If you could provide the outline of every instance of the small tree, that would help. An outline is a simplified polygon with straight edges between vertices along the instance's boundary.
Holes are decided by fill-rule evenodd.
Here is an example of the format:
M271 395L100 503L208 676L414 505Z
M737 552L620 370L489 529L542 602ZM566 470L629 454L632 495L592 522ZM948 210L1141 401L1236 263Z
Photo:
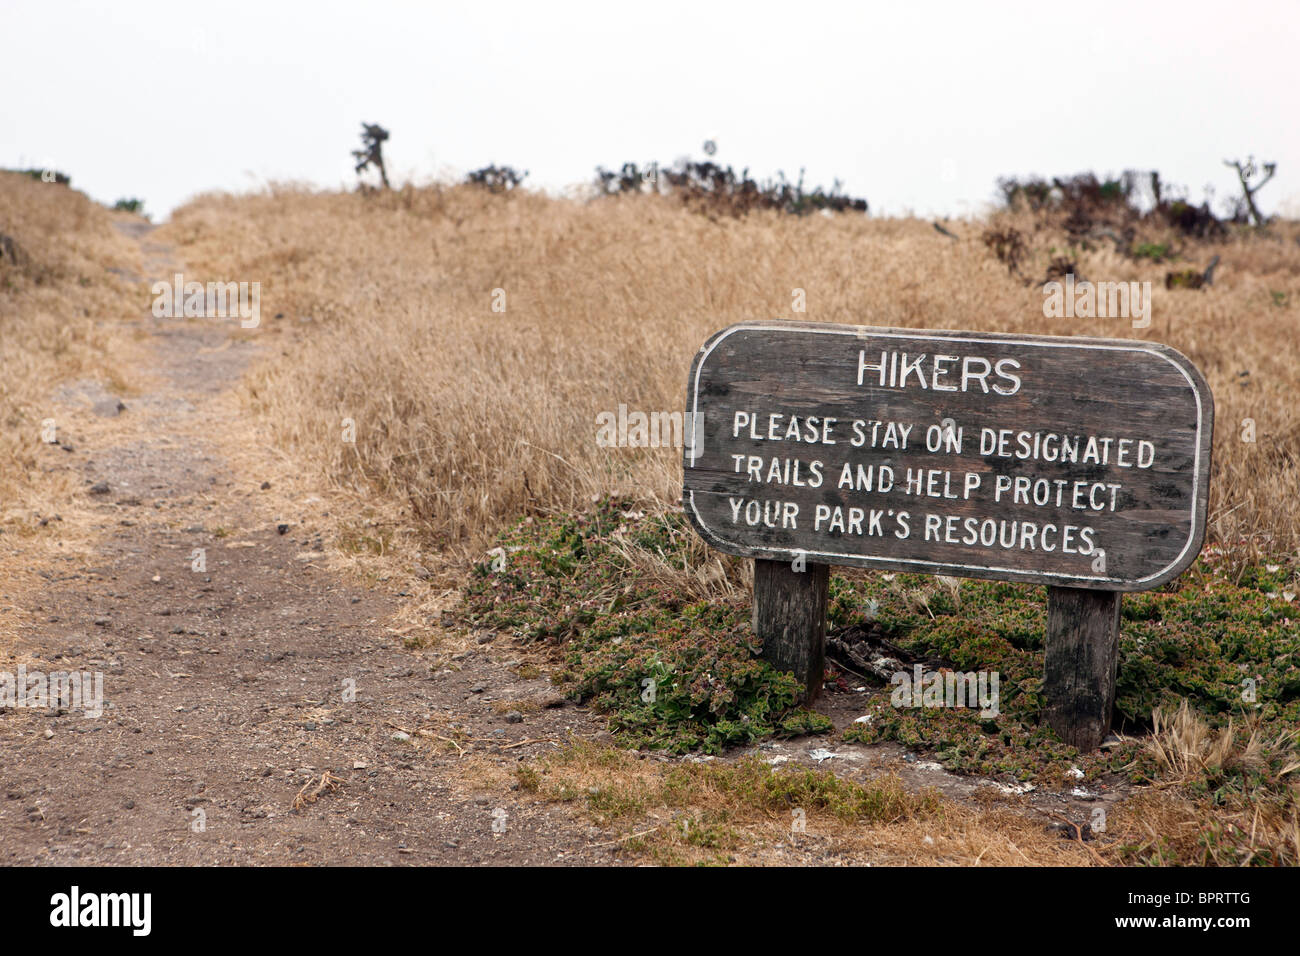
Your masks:
M385 189L390 188L382 153L382 143L389 138L389 132L377 124L362 123L362 139L363 149L353 151L353 156L357 160L356 171L359 176L370 164L376 166L379 171L382 184Z
M1264 163L1263 168L1263 177L1259 179L1260 169L1256 165L1254 157L1250 156L1245 164L1237 160L1225 160L1225 165L1236 170L1243 192L1243 202L1254 225L1259 227L1268 221L1259 211L1254 200L1254 194L1272 178L1276 170L1276 163Z

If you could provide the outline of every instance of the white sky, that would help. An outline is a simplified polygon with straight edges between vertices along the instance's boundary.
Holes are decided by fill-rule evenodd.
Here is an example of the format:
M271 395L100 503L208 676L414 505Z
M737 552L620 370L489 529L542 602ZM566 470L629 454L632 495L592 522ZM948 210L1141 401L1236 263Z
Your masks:
M54 166L97 200L139 195L157 221L192 194L212 189L247 190L280 178L351 188L360 121L379 122L393 133L385 149L392 178L450 176L493 162L531 170L527 185L554 189L591 180L595 166L695 156L709 137L719 144L714 160L764 176L806 167L808 186L839 178L877 214L967 214L991 199L998 175L1157 168L1198 202L1210 182L1221 199L1238 191L1224 158L1275 160L1279 174L1258 196L1264 211L1300 215L1300 2L1271 0L1240 6L1220 2L941 2L552 3L242 2L205 3L0 0L0 167Z

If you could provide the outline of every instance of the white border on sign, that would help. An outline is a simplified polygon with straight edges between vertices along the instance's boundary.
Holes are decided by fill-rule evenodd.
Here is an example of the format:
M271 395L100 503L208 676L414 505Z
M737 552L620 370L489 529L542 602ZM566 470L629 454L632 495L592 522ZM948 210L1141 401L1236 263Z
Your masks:
M921 565L943 568L1025 575L1040 574L1056 578L1122 584L1140 584L1157 579L1181 562L1197 537L1200 463L1203 421L1203 407L1200 393L1186 369L1163 351L1140 345L1117 345L1021 339L1009 336L989 337L940 334L938 338L948 341L975 343L1006 343L1037 347L1139 352L1163 358L1176 368L1188 383L1196 400L1197 415L1190 532L1184 547L1177 557L1157 573L1133 580L1106 576L1051 572L1032 572L1022 568L1007 568L988 565L973 565L906 558L881 557L851 553L796 550L809 557L849 558L856 562L874 562ZM736 331L790 331L808 334L852 335L856 338L866 337L921 339L928 337L922 332L878 331L868 326L851 327L840 329L788 323L770 323L761 325L741 324L726 329L704 348L696 366L692 397L692 413L696 422L702 422L698 409L700 376L707 358L718 344ZM691 490L688 497L696 521L719 541L730 543L706 524L700 516ZM744 545L745 549L776 554L793 550ZM699 441L692 444L689 466L694 467Z

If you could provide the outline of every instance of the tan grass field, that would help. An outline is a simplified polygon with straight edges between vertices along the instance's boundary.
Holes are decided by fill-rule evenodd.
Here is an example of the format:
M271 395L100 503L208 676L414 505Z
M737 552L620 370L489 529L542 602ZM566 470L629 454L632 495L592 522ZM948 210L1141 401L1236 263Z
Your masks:
M1215 245L1187 242L1174 265L1132 261L1104 247L1083 254L1079 270L1093 279L1153 283L1152 327L1136 331L1126 319L1045 319L1042 290L1008 274L980 240L987 222L949 223L955 242L924 221L839 215L798 218L764 212L714 221L657 196L558 201L535 194L496 195L463 186L416 188L372 195L321 193L287 187L252 196L201 198L178 211L164 233L205 277L262 281L264 326L284 330L289 344L251 380L247 395L280 440L334 481L373 490L409 506L431 543L453 546L448 556L481 549L502 524L529 510L571 509L596 495L619 492L658 507L676 507L681 477L678 449L602 448L595 442L597 413L616 410L681 411L690 357L710 333L733 322L763 318L1161 340L1184 352L1206 375L1217 401L1209 540L1239 559L1291 554L1300 546L1300 407L1300 228L1276 223L1265 236L1240 234ZM997 215L1030 237L1023 275L1041 275L1066 238L1024 213ZM1204 266L1214 252L1222 257L1213 288L1165 290L1167 269ZM355 422L355 445L342 440L344 418ZM1256 442L1242 441L1245 418L1255 421ZM806 312L794 313L795 290L804 290Z
M103 320L120 317L128 285L108 269L140 270L137 247L111 227L113 214L80 193L60 185L40 183L22 175L0 171L0 234L10 237L15 252L0 257L0 414L4 417L0 435L0 493L9 499L34 465L50 390L59 382L77 376L96 378L118 389L124 388L110 354L114 341L114 328Z
M35 181L28 176L0 171L0 237L0 290L0 535L0 576L7 584L0 596L0 609L11 609L10 600L37 561L85 539L83 529L72 518L79 508L80 483L45 439L58 437L67 424L53 416L51 399L58 384L78 379L94 380L117 392L129 392L129 384L122 380L119 358L133 344L115 325L134 306L125 276L141 269L138 248L111 226L115 214L66 186ZM0 618L0 638L11 631L13 623L9 615Z

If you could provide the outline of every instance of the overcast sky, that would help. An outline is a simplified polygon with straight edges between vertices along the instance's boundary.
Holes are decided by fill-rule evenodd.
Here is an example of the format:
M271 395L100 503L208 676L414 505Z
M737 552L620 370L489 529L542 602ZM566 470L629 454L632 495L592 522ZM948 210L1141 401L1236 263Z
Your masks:
M1243 6L1216 2L954 2L616 3L484 3L74 2L68 0L0 0L0 166L59 168L96 200L142 197L157 221L198 191L255 189L270 180L298 180L329 187L355 186L351 157L362 120L387 126L390 178L447 178L495 161L531 171L527 185L555 189L591 180L595 166L703 156L704 140L719 144L714 160L764 176L806 167L808 185L842 179L849 193L869 199L873 214L969 214L991 200L998 175L1156 168L1199 201L1208 182L1221 199L1236 192L1235 177L1222 160L1250 155L1279 163L1278 176L1258 195L1263 210L1300 216L1300 2L1269 0Z

